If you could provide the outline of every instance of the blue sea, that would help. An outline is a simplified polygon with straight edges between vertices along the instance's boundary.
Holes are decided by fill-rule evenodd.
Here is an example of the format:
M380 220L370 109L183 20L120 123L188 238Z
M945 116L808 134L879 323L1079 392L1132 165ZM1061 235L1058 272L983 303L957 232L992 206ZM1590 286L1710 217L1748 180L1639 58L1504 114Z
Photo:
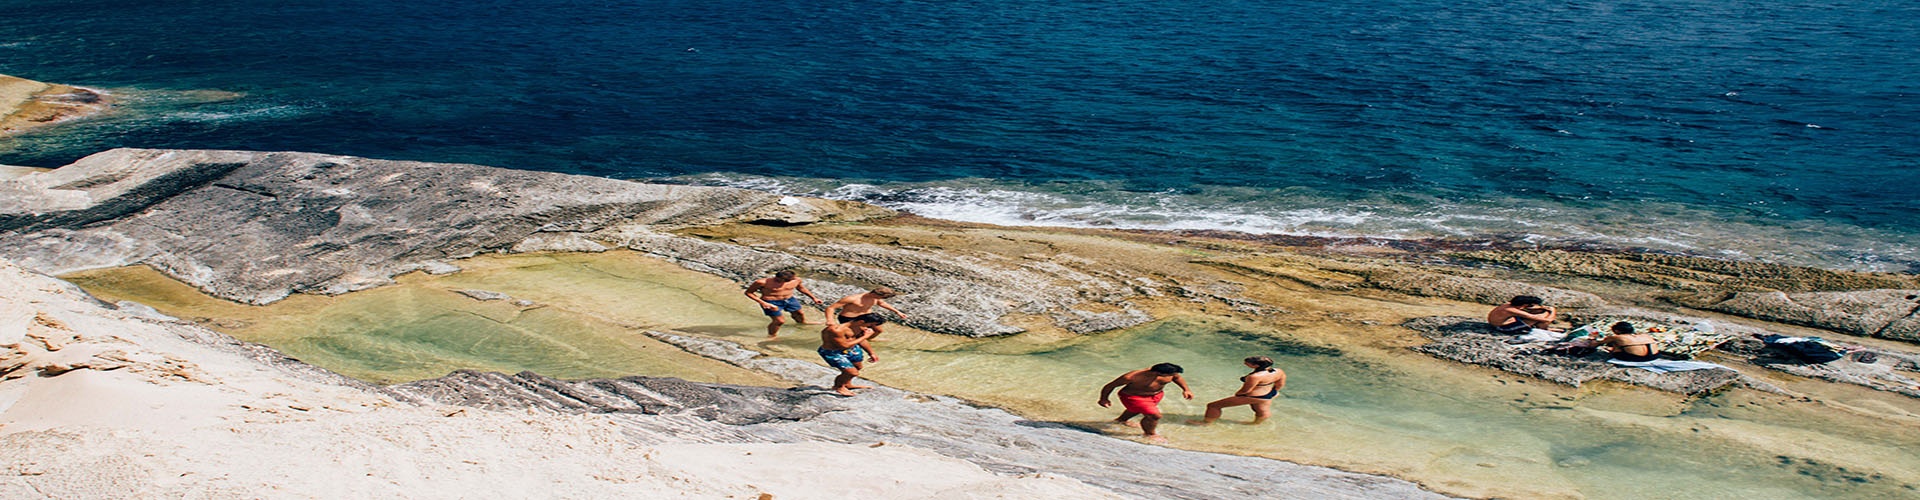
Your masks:
M52 167L113 147L294 150L756 188L866 201L940 218L1010 224L1173 229L1618 247L1864 270L1920 272L1920 2L1886 0L1620 1L1517 0L1239 1L604 1L0 1L0 74L104 89L124 99L121 111L0 141L0 164Z

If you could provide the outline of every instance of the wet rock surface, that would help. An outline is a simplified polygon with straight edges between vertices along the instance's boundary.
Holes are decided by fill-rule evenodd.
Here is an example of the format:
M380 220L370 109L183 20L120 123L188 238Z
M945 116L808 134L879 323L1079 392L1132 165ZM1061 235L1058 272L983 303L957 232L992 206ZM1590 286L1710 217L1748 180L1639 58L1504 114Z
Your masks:
M21 133L34 129L103 112L113 105L116 99L103 91L60 84L51 84L0 74L0 138Z
M673 378L641 377L563 381L528 372L513 375L462 370L444 377L390 386L391 390L420 401L492 409L532 409L561 413L600 413L687 414L725 424L742 425L807 419L830 410L827 406L813 402L819 390L781 389L761 387L695 383Z

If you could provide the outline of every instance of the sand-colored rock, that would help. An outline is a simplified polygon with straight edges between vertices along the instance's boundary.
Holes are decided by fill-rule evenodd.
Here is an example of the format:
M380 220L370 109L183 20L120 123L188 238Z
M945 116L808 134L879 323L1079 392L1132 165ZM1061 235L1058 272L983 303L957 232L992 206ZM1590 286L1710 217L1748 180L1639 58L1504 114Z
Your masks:
M1920 342L1920 289L1883 289L1837 292L1803 292L1791 293L1776 291L1734 293L1723 300L1698 303L1696 307L1765 320L1830 329L1850 334L1915 342Z
M1411 294L1487 304L1504 303L1519 295L1537 296L1556 306L1574 308L1602 306L1606 301L1590 293L1511 280L1468 275L1465 271L1424 268L1408 264L1373 261L1353 261L1302 256L1263 256L1254 258L1210 259L1201 261L1207 264L1293 281L1323 289L1344 290L1367 287Z
M1582 253L1562 251L1485 251L1460 253L1460 257L1512 266L1531 271L1635 282L1661 288L1685 290L1777 290L1791 292L1856 290L1882 288L1912 288L1920 284L1914 276L1883 273L1852 272L1757 262L1714 259L1699 257L1644 253Z
M102 91L66 85L44 83L6 75L0 75L0 137L18 134L33 129L94 114L107 109L113 100Z

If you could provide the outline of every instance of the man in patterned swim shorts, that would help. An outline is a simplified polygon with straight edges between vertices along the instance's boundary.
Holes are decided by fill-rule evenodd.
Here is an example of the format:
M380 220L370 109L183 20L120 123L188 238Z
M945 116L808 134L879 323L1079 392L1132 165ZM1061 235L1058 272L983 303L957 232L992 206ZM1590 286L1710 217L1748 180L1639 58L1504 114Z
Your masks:
M830 325L821 331L822 344L817 351L829 366L840 369L841 373L836 377L833 392L845 396L854 396L852 389L865 389L871 387L851 385L852 380L859 375L867 360L877 361L877 356L872 355L867 343L877 332L878 326L886 322L886 318L874 313L868 313L837 324Z
M1170 381L1180 386L1186 399L1192 399L1193 395L1180 373L1184 372L1180 366L1169 363L1160 363L1148 369L1130 371L1120 376L1102 388L1098 404L1103 407L1111 407L1109 396L1115 388L1120 388L1120 397L1124 410L1115 422L1131 426L1137 425L1129 421L1135 416L1144 416L1138 426L1143 430L1144 438L1154 442L1166 442L1165 437L1155 433L1162 415L1157 404L1164 398L1163 386Z

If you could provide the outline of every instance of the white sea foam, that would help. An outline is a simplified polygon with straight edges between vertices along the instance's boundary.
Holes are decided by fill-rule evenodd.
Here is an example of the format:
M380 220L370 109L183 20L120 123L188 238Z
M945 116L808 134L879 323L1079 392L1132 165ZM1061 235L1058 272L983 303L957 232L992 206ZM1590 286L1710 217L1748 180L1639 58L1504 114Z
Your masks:
M174 121L182 121L206 123L217 123L274 119L282 119L300 115L310 111L306 108L290 105L271 105L254 108L225 111L184 111L167 113L159 117L161 120Z
M1908 271L1916 254L1914 237L1814 221L1784 221L1744 219L1698 207L1650 202L1595 203L1579 206L1534 199L1449 199L1404 195L1352 201L1301 190L1267 191L1233 187L1212 187L1195 191L1142 193L1119 190L1096 182L1038 186L1006 181L963 179L930 183L850 183L829 179L779 178L730 174L707 174L676 179L697 184L722 185L779 193L867 202L931 218L1002 225L1169 230L1209 230L1325 237L1488 239L1547 246L1573 244L1633 248L1859 270Z

